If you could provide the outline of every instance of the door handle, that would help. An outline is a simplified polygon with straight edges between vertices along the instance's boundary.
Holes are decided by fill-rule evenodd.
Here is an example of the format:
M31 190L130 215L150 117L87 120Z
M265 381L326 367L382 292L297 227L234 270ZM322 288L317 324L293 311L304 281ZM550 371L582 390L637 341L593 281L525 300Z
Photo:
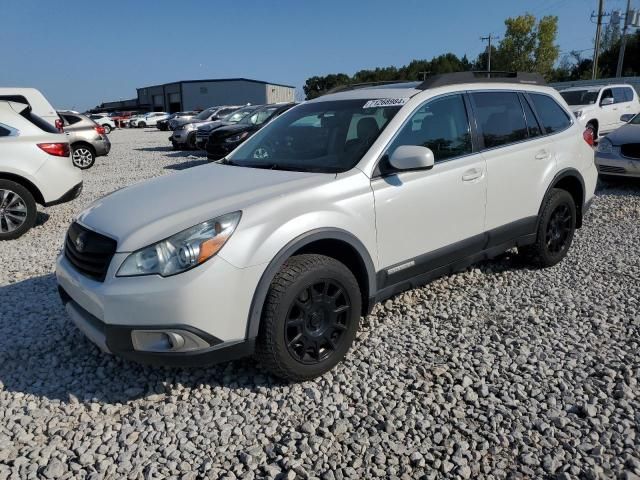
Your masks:
M483 171L481 169L477 169L473 168L468 170L463 174L462 179L464 181L471 181L479 178L483 175Z
M535 159L540 160L546 159L550 156L549 152L545 150L541 150L535 155Z

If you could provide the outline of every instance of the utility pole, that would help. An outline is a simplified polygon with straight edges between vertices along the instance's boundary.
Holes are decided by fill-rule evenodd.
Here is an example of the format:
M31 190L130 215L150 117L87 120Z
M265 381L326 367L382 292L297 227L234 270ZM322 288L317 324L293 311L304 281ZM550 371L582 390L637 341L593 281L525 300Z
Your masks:
M492 39L494 40L497 38L490 33L488 36L484 37L480 37L481 41L488 41L487 58L487 68L488 76L490 79L491 73L491 67Z
M616 72L616 77L621 77L622 75L623 65L626 46L627 38L627 31L628 27L632 20L631 18L631 0L627 0L627 6L625 15L620 48Z
M417 72L422 75L423 78L421 79L424 81L426 81L427 75L431 72L429 71L419 71L421 72Z
M600 41L602 23L602 19L604 14L604 9L603 0L598 0L599 5L598 9L597 20L597 25L595 41L594 50L593 62L592 69L592 80L596 79L597 75L598 57L599 57Z

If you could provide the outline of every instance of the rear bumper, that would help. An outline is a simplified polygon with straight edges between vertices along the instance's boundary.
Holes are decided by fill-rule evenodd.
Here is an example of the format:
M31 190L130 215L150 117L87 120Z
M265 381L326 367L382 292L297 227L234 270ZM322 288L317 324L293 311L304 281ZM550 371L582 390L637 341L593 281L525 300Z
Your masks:
M111 149L111 144L107 137L103 138L105 139L99 140L97 141L93 144L96 151L96 156L104 156L108 155Z
M55 200L45 203L44 207L47 207L64 203L71 201L78 197L82 191L83 185L82 181L72 188L59 198Z
M234 360L252 355L254 351L255 341L251 340L224 342L194 327L183 325L162 325L158 326L140 325L110 325L103 322L83 308L69 296L63 288L59 286L58 290L62 301L69 316L78 329L93 343L106 353L114 354L120 357L146 364L179 367L199 367ZM177 332L192 335L208 346L191 351L169 352L137 351L134 345L134 333L142 331L155 333L160 332L172 333Z

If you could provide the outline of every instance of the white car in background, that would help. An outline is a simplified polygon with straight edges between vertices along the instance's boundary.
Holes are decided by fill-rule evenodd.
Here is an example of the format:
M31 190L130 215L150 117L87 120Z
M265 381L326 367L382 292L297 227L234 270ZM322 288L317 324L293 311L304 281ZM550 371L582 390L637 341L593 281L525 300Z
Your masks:
M637 92L630 84L612 84L610 85L603 85L567 88L560 91L561 95L570 107L578 120L585 128L595 141L623 125L626 123L620 119L622 115L640 113L640 103Z
M99 125L104 128L106 134L108 134L116 128L115 122L105 115L91 114L87 116Z
M48 206L72 200L80 194L82 187L82 176L80 171L74 167L70 154L70 148L66 135L59 133L56 128L33 113L29 105L21 103L0 101L0 241L18 238L34 225L37 213L36 204Z
M143 128L147 127L156 126L158 121L163 120L168 118L170 114L166 112L151 112L146 114L137 116L130 120L130 127L134 127Z

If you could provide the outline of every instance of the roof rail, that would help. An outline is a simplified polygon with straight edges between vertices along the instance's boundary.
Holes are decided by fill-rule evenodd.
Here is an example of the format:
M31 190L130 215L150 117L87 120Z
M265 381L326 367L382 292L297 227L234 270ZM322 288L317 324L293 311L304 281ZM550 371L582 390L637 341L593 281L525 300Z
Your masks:
M415 88L422 90L455 84L470 83L518 83L527 84L546 85L544 78L539 73L497 71L466 71L462 72L458 72L435 75L427 79Z
M389 84L404 83L409 81L404 79L400 79L398 80L380 81L349 84L335 87L324 94L329 94L352 90L374 86L385 85Z

